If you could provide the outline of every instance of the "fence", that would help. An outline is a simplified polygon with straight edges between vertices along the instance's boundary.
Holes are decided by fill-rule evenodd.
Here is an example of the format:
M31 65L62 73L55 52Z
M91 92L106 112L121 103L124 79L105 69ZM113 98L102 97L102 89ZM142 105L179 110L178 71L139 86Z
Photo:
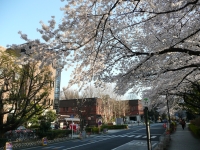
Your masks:
M29 138L29 140L17 142L18 141L14 141L12 142L13 148L13 149L17 150L18 149L20 150L22 148L26 148L36 146L41 146L42 144L42 139L38 139L32 140L34 139L30 140ZM49 140L48 139L47 144L51 143L64 141L70 139L69 137L65 137L61 138L57 138L53 140ZM0 150L4 150L4 147L0 147Z
M18 132L12 131L10 132L5 134L4 137L4 138L9 139L7 140L12 142L13 141L27 141L31 140L36 139L38 138L35 132L36 131L26 132Z

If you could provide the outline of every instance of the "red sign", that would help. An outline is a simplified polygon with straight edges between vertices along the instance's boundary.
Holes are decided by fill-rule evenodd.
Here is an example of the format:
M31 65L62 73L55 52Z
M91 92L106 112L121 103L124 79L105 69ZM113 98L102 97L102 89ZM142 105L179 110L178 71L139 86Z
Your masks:
M70 129L74 131L76 131L78 126L75 124L70 124Z

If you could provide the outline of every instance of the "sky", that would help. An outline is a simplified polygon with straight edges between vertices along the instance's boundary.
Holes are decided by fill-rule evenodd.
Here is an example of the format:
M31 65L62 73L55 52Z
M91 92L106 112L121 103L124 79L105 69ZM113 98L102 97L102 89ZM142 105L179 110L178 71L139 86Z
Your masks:
M42 22L47 23L49 22L47 21L51 19L51 16L55 16L56 23L61 23L62 17L63 19L64 13L59 9L64 6L66 2L62 2L59 0L0 0L0 46L6 47L7 45L16 44L21 44L25 42L25 41L21 39L19 34L18 33L20 30L23 33L27 34L29 39L41 39L41 35L37 32L37 28L41 28L40 21L44 21ZM70 69L67 71L63 70L61 76L61 88L67 86L70 76L72 69Z
M23 44L25 41L21 39L19 34L18 33L20 30L23 34L27 34L29 39L41 39L41 35L37 32L37 28L41 29L40 21L44 21L42 22L47 23L49 22L47 21L51 19L51 16L55 16L55 19L57 24L61 23L62 19L64 16L64 12L60 10L60 8L65 6L66 2L62 2L59 0L0 0L0 46L6 47L7 45L16 44ZM62 90L62 88L67 86L73 68L71 68L66 71L63 69L61 76L61 81L60 90Z

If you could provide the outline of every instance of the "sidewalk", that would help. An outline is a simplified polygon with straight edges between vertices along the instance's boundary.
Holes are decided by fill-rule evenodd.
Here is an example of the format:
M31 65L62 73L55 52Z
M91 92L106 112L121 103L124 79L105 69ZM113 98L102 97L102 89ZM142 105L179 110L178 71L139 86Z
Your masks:
M196 139L188 129L188 124L187 124L185 129L183 130L180 124L179 126L178 124L177 129L175 133L171 135L171 140L168 148L166 149L169 150L200 150L200 139Z

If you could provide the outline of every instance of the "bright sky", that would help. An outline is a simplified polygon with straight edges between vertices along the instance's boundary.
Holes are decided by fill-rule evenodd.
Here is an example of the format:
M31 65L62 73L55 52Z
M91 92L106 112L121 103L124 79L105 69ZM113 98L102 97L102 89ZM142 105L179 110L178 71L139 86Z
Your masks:
M37 32L36 28L41 28L41 26L39 22L42 20L45 24L49 22L47 21L51 19L51 16L55 16L56 23L61 23L61 21L63 17L64 16L63 11L60 11L60 7L64 7L64 6L66 2L62 2L59 0L0 0L0 46L6 47L7 45L16 44L21 44L25 42L25 41L21 39L19 34L17 33L22 30L22 33L27 34L29 39L40 39L41 35ZM68 71L63 70L61 76L61 88L67 86L70 76L72 69L68 69Z
M40 39L40 34L36 30L37 28L41 28L40 23L38 23L42 20L45 24L46 23L51 19L51 16L55 16L56 22L57 23L61 23L62 18L64 15L62 11L60 11L60 7L64 7L64 6L66 2L62 2L59 0L0 0L0 46L6 47L6 45L15 44L21 44L25 41L21 39L19 33L18 35L18 31L23 31L21 32L27 34L29 39ZM67 72L63 70L62 72L61 79L61 88L65 86L67 86L69 78L70 78L70 70Z

